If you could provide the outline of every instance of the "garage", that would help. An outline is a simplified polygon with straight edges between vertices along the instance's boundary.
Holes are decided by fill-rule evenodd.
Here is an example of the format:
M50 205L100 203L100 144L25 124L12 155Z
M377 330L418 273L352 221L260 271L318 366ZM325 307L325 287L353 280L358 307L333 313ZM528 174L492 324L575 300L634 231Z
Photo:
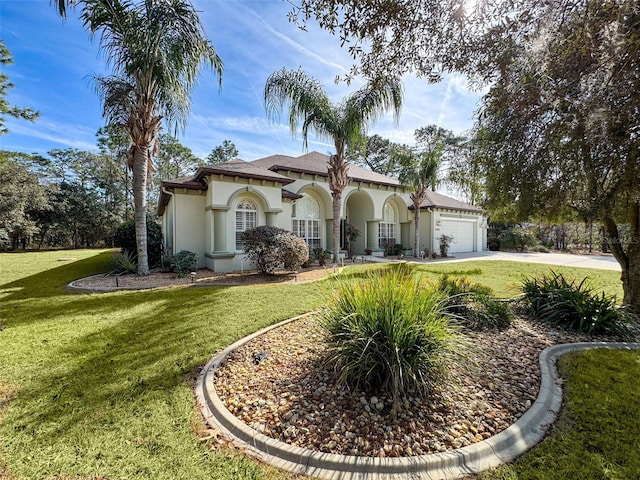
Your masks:
M476 244L475 239L476 221L467 221L455 219L446 219L442 218L436 240L439 244L439 236L444 235L451 236L452 240L448 253L465 252L471 252L476 251L475 246Z

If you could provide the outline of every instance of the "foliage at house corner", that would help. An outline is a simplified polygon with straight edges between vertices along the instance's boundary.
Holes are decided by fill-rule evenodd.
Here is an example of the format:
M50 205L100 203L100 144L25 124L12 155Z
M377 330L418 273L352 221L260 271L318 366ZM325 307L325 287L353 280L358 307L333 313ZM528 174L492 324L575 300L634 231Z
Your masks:
M309 258L309 250L305 241L291 232L274 226L259 226L244 232L244 251L255 264L260 272L271 275L277 268L282 267L294 271L299 269Z
M153 267L159 265L161 261L163 247L161 226L150 217L147 216L146 227L148 233L147 254L149 265ZM115 245L121 248L122 253L126 253L137 262L137 251L135 222L131 220L120 225L116 231L115 236Z

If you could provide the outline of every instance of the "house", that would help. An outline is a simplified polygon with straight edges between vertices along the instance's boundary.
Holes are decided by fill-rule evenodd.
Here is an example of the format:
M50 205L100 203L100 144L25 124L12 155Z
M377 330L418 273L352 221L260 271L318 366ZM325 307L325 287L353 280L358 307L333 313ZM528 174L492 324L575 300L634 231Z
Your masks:
M170 253L188 249L198 255L200 264L214 271L227 272L244 268L243 231L259 225L272 225L292 231L306 241L310 248L332 249L332 201L327 174L328 156L317 152L311 152L298 157L275 155L248 162L236 160L200 168L193 176L162 182L157 214L161 217L166 251ZM406 254L411 254L414 241L414 222L409 190L396 179L376 173L355 165L350 165L348 171L350 181L342 195L341 232L348 223L359 232L352 245L353 254L364 254L369 248L375 255L383 256L385 244L403 244ZM434 192L430 192L420 209L420 248L438 252L440 236L445 234L453 237L450 253L486 250L486 216L480 208ZM341 248L345 248L343 235Z

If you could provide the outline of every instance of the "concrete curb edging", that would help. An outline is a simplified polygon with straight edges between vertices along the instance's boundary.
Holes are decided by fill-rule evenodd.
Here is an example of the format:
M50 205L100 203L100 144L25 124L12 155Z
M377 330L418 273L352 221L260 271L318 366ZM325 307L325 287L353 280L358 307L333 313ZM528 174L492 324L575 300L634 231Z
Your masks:
M531 448L541 440L559 412L562 401L562 391L556 368L557 359L568 352L593 348L612 348L632 350L640 350L640 343L610 343L606 342L562 344L546 348L540 355L541 381L539 394L531 408L512 425L500 433L481 442L449 452L410 457L383 458L350 456L325 453L289 445L257 432L239 420L227 410L215 391L214 380L216 371L230 352L268 331L312 314L312 312L283 321L258 331L232 344L210 360L200 372L196 385L196 398L205 420L209 426L220 431L223 436L233 444L258 459L273 466L295 473L323 479L402 479L406 480L427 479L453 479L483 471L513 460Z

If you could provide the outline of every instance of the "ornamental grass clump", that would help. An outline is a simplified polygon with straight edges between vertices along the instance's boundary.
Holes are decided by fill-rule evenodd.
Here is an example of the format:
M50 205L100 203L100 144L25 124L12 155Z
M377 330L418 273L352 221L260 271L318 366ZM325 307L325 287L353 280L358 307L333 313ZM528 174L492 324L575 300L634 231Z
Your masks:
M426 281L412 279L410 267L401 265L369 273L365 278L359 281L342 281L321 313L321 323L327 334L328 349L327 364L332 365L339 376L339 382L350 387L358 387L371 392L390 390L393 397L395 412L400 396L409 395L426 396L438 382L446 379L448 366L462 353L464 343L461 336L443 309L443 295Z
M608 334L627 338L632 337L627 325L630 319L626 311L617 306L615 296L608 296L603 292L598 293L588 284L587 277L578 283L575 279L566 278L563 274L552 271L550 275L544 275L538 278L528 278L523 281L522 286L524 307L528 314L539 320L557 325L566 329L591 334Z
M445 296L446 310L456 317L462 326L471 330L479 331L497 329L505 329L511 326L514 317L510 303L496 299L491 288L480 284L471 282L468 277L451 277L446 274L441 276L436 286Z

